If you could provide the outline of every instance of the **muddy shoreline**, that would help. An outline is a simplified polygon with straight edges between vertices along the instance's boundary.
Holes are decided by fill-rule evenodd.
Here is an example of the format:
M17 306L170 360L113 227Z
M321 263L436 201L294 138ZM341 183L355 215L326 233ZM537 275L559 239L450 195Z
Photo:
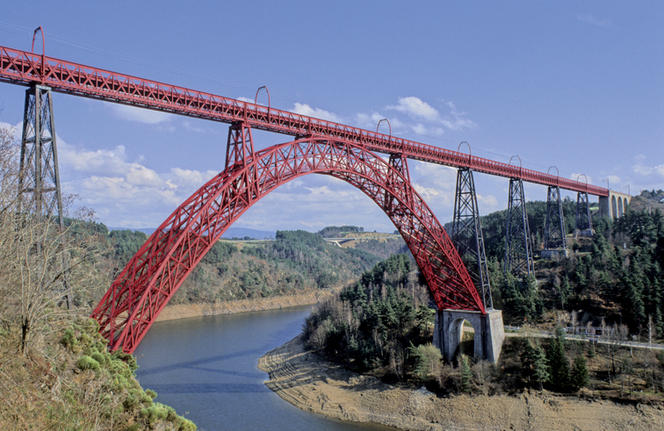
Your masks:
M300 294L238 300L215 303L178 304L166 306L160 313L156 321L167 321L194 317L262 311L275 310L300 306L313 305L331 296L337 290L331 289L326 290L317 290L305 292Z
M661 406L619 404L606 400L591 401L572 396L562 396L549 393L524 393L518 396L501 395L491 396L479 395L475 396L463 395L440 398L424 389L405 388L386 384L373 377L354 373L321 358L313 352L306 350L300 336L265 354L259 361L258 367L270 375L265 384L282 398L300 409L339 420L371 424L377 424L404 430L429 431L470 430L643 430L664 429L664 411Z

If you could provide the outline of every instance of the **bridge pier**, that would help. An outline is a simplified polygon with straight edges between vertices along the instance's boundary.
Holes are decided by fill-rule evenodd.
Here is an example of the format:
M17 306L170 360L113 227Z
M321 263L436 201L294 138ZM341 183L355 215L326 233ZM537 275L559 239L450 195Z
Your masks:
M506 218L505 252L504 271L506 273L510 272L515 275L522 273L529 275L534 273L534 264L528 219L526 209L526 202L522 180L518 178L511 178L509 182L509 190L508 207Z
M576 229L578 235L585 237L592 237L593 234L592 221L589 202L589 197L587 192L578 192L577 195Z
M459 168L457 174L457 180L453 218L452 240L460 255L464 260L475 285L481 293L484 307L491 310L493 306L489 273L479 212L472 169L464 168Z
M627 210L632 198L630 195L617 192L610 190L608 196L599 196L599 204L600 216L607 217L614 220L622 216Z
M505 336L501 310L487 310L486 314L476 311L446 309L437 312L436 316L433 342L441 351L445 359L450 362L457 356L463 333L463 322L468 321L474 329L474 351L473 355L475 359L486 360L495 364L499 358Z

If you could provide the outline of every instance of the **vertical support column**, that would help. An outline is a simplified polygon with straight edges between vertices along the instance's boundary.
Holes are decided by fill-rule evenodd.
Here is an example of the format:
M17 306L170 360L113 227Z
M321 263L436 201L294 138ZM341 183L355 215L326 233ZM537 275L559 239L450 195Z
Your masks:
M20 157L18 200L19 210L33 211L36 215L49 217L57 216L59 227L63 228L63 216L62 199L59 172L51 88L39 85L33 85L26 91Z
M560 195L560 188L557 186L549 186L547 193L547 210L545 222L545 229L544 248L547 250L559 249L566 250L565 234L566 234L563 211L562 201Z
M401 174L402 178L396 175L389 175L387 181L387 186L391 189L410 190L410 187L405 187L410 183L409 168L408 170L407 159L401 154L394 153L390 154L388 164ZM388 215L392 215L398 206L395 203L393 195L386 192L385 195L385 201L386 203L385 208ZM408 203L406 204L410 205L412 201L412 196L407 195Z
M485 308L489 310L493 309L490 281L479 212L474 182L473 173L469 168L458 168L452 232L452 240L466 265L475 284L481 292Z
M577 233L583 236L592 236L592 221L591 217L588 193L586 192L578 192L577 197L576 220L576 225Z
M225 162L225 170L234 165L236 169L245 169L249 161L253 158L254 152L253 140L250 126L246 123L242 122L234 122L229 128L227 143ZM248 203L256 199L258 195L258 188L257 173L254 166L237 178L235 186L238 190L245 185L247 193L246 198Z
M55 216L61 232L64 228L63 210L57 148L57 138L54 121L52 93L49 87L34 84L26 90L25 99L23 125L20 154L17 203L19 212L34 213L34 216L49 219ZM62 262L62 279L63 299L69 309L71 296L66 273L68 266L67 257L63 253Z
M508 208L506 220L506 233L505 254L504 271L515 274L524 273L529 275L534 273L534 265L526 207L526 203L522 179L511 178L509 182L509 191Z
M225 162L225 169L240 162L244 166L253 156L254 151L252 135L250 126L243 122L237 122L230 124L228 136Z

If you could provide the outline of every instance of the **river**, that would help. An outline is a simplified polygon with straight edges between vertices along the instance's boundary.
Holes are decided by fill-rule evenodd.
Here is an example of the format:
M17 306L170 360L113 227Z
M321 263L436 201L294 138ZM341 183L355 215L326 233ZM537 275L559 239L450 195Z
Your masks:
M158 394L157 401L170 405L196 423L202 431L231 430L347 431L374 430L378 428L336 422L299 410L281 399L262 384L268 375L257 368L258 358L268 351L284 343L298 334L312 307L300 307L286 310L202 317L155 323L135 352L139 366L137 377L143 387L155 390Z

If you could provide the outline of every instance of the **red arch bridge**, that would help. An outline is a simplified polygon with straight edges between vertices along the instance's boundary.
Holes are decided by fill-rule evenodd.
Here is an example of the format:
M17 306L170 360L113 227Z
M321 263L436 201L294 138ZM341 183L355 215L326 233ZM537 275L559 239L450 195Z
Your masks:
M230 124L225 169L205 184L175 210L149 238L116 278L92 314L112 348L133 352L160 312L187 276L228 227L256 202L276 188L300 176L316 173L336 177L358 188L376 203L392 221L406 242L424 276L438 309L470 310L484 314L491 306L489 284L481 275L485 261L472 175L473 171L510 178L510 209L521 209L508 218L508 229L526 221L523 248L527 259L520 269L531 270L522 181L548 186L552 210L546 226L555 226L556 202L560 208L560 188L578 192L578 205L586 204L586 228L590 228L588 195L607 197L610 190L569 179L393 136L277 109L267 105L247 102L79 64L46 56L42 31L42 52L30 52L0 46L0 81L27 86L22 143L19 201L26 202L37 212L62 215L51 92L91 98ZM459 168L454 226L455 234L471 229L470 250L474 251L480 277L473 280L453 242L420 195L413 189L407 165L408 158ZM252 128L293 136L295 140L254 152ZM517 265L517 255L506 254L507 261Z

